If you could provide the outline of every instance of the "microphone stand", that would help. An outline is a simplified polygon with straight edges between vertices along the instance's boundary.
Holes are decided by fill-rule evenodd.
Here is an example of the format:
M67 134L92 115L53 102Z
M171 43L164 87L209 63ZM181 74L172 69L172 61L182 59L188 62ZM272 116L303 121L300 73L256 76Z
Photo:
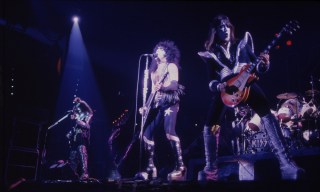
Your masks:
M148 82L149 72L148 68L149 62L149 57L146 57L146 67L144 71L144 76L143 93L143 99L142 106L145 106L146 102L146 97L148 89ZM145 123L146 120L142 114L141 124L140 135L139 134L140 140L140 148L139 167L140 172L141 170L142 153L142 144L143 140L142 136L143 134L143 130ZM130 146L129 148L131 148Z
M43 166L45 164L46 150L46 143L48 131L49 130L56 126L57 125L62 121L68 117L70 113L71 112L73 111L69 110L68 113L69 114L67 114L54 123L55 124L50 125L45 133L45 135L43 147L41 155L41 165Z
M313 76L311 74L311 81L310 81L312 93L311 98L312 96L311 101L309 105L311 104L312 105L316 105L315 96L314 84L313 80ZM315 118L314 117L315 127L317 129L318 129L317 124L317 118L319 117ZM317 110L317 105L316 108Z
M69 113L67 114L61 118L53 124L52 125L48 127L48 131L49 130L60 123L62 121L68 117L69 115Z

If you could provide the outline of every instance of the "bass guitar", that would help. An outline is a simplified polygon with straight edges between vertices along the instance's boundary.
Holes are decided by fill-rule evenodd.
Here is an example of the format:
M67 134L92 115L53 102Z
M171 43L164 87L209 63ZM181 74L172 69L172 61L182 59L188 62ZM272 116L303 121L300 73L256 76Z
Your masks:
M258 79L258 78L254 72L255 69L257 65L258 65L263 61L257 57L256 61L251 64L247 64L241 68L240 72L235 76L227 80L226 83L227 84L225 90L221 92L221 98L224 104L229 107L233 107L237 106L240 102L245 102L247 99L249 95L250 89L250 85L253 81ZM287 33L291 34L300 28L297 21L291 21L283 27L279 33L275 36L271 42L263 52L263 53L268 54L271 49L276 43L283 35L283 33Z
M141 126L141 130L142 130L145 124L151 108L152 103L154 99L154 98L158 91L152 91L149 96L146 102L144 108L143 106L144 110L142 115ZM166 72L160 79L158 83L163 83L163 82L167 76L168 74L168 72Z

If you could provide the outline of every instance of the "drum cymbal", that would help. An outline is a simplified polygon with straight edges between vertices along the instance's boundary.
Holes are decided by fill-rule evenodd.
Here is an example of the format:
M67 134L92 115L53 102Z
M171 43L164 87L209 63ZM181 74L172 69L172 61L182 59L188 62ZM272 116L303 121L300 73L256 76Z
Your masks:
M292 92L293 93L283 93L276 96L278 99L293 99L297 97L297 94Z
M308 96L316 95L320 93L320 91L316 90L308 90L304 93Z

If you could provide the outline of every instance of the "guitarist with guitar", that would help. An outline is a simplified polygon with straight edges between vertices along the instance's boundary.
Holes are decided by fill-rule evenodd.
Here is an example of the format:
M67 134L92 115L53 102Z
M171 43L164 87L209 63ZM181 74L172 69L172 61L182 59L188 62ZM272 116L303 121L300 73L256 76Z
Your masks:
M254 53L254 49L252 37L250 33L246 32L243 39L237 40L234 35L234 27L227 16L223 15L218 15L213 20L210 26L209 36L204 45L205 51L197 53L206 64L209 78L209 88L213 95L203 131L206 164L203 170L198 173L198 180L219 180L217 160L220 126L219 124L226 107L233 107L246 102L259 116L270 140L270 145L279 162L282 179L287 180L295 180L304 174L304 170L298 167L289 156L285 144L278 122L275 117L270 111L270 106L266 97L262 90L256 82L258 78L256 74L268 72L269 68L269 51L285 31L294 30L299 26L286 25L275 38L267 48L258 57Z
M152 87L148 100L144 106L139 109L140 114L143 116L142 124L142 128L145 128L142 138L145 144L146 152L148 155L148 163L144 171L139 172L135 176L136 179L148 180L157 178L157 169L154 163L154 156L155 146L154 137L155 129L164 126L167 139L169 140L175 156L175 168L167 177L168 181L179 180L186 180L186 168L183 161L180 140L176 133L175 129L177 116L179 109L180 96L184 93L184 87L178 83L179 79L179 71L180 67L179 63L180 59L180 51L173 41L165 40L157 43L153 50L154 56L152 59L150 70L151 75Z

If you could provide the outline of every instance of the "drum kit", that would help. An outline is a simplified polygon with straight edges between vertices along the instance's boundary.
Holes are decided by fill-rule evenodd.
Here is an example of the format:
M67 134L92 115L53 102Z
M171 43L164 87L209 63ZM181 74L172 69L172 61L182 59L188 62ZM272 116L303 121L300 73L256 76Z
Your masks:
M259 152L266 151L270 150L268 143L268 138L266 132L262 126L260 117L248 106L240 106L235 108L236 120L232 124L235 135L234 139L232 141L235 154L239 155L244 154L253 154Z
M271 113L275 116L278 121L285 139L288 145L289 149L298 149L305 146L309 146L320 145L320 106L318 106L316 100L319 95L320 97L320 91L312 89L304 92L307 99L308 97L310 101L306 101L305 97L304 97L292 92L280 94L276 96L279 101L276 110L271 110ZM269 140L265 130L261 123L260 117L247 106L241 106L235 108L236 119L233 123L233 128L236 128L242 125L241 129L241 133L236 141L238 143L236 153L238 154L253 154L264 151L267 152L271 150L269 146Z

